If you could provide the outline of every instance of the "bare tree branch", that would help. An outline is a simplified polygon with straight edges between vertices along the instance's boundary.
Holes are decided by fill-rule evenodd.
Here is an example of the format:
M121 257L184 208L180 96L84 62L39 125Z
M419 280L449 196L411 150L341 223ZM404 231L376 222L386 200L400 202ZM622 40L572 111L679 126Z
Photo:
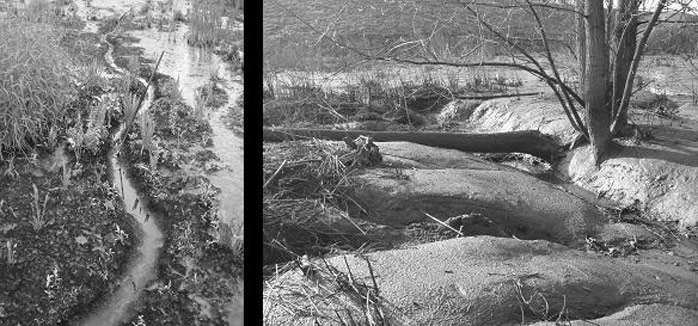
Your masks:
M613 117L613 121L610 128L612 135L616 133L618 127L619 117L623 115L627 111L633 82L639 63L645 45L654 26L664 8L666 7L668 0L659 0L659 1L652 17L647 27L644 32L640 41L637 45L633 58L628 76L627 77L620 106L617 114Z
M579 116L572 100L568 92L563 89L562 92L567 102L561 100L560 96L557 94L564 111L569 118L571 113L574 118L569 120L575 130L583 134L586 139L589 139L588 131L586 129L583 122ZM545 53L554 75L557 80L561 80L559 73L552 56L544 27L536 10L529 0L525 0L534 17L538 27L538 31L541 36L543 42Z

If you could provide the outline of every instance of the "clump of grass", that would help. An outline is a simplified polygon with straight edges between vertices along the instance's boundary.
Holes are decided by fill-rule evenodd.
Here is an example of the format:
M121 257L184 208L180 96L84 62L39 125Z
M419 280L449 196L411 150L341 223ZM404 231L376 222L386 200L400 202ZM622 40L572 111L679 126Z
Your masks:
M106 84L106 80L103 78L103 74L104 70L103 66L96 61L92 61L91 63L87 65L82 68L82 72L84 77L83 80L85 87L89 89L103 89Z
M139 99L138 95L130 93L126 93L122 98L122 104L124 117L124 121L128 122L130 121L134 121L137 111L138 107Z
M69 117L69 110L65 109L74 98L76 93L71 81L73 62L59 44L61 33L49 25L27 23L14 20L0 20L0 153L4 150L26 150L34 145L44 143L50 128L55 125L62 125Z

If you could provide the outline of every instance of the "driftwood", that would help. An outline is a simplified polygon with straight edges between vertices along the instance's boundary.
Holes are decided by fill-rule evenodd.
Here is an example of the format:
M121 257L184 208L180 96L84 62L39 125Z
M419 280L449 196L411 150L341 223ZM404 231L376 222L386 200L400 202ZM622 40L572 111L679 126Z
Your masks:
M521 97L526 96L537 96L545 93L539 92L529 92L527 93L518 93L496 94L491 95L473 96L453 96L457 99L468 100L487 100L503 98Z
M263 141L273 142L311 138L341 141L346 137L355 138L361 135L372 136L374 141L378 142L397 141L405 141L438 148L453 149L469 152L504 153L516 152L530 154L552 163L559 158L561 147L554 139L535 130L518 131L484 134L475 134L440 132L384 132L353 130L298 129L292 128L275 128L263 127Z

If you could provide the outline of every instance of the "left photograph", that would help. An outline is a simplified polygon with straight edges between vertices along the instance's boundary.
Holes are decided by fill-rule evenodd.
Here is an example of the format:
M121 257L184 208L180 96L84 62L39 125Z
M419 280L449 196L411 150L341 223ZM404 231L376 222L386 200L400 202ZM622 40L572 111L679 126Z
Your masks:
M243 43L244 1L216 0L6 0L0 2L0 325L136 326L157 325L243 325L244 302L243 145Z

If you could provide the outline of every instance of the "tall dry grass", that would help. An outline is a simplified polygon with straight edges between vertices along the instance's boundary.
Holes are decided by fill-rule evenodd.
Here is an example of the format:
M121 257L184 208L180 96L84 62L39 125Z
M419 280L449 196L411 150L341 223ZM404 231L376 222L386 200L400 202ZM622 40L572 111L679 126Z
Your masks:
M48 133L52 126L64 123L68 117L66 107L72 100L76 94L70 72L74 62L59 45L62 34L58 29L46 24L35 24L15 19L0 21L0 153L4 150L25 150L34 145L47 141Z

